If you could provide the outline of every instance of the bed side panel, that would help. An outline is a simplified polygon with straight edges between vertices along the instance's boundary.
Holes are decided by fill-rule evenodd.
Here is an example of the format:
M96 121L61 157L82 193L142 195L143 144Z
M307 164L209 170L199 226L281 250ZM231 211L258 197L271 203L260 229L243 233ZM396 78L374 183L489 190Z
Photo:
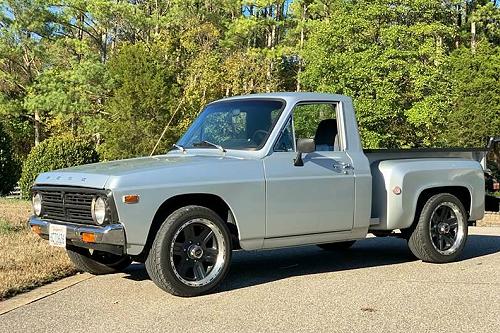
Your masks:
M470 220L476 220L482 218L484 214L484 180L483 171L479 163L475 161L460 159L443 158L439 159L388 160L373 163L371 167L373 179L373 194L372 217L380 218L380 224L372 226L371 230L390 230L410 227L413 221L419 196L424 190L437 187L458 186L466 188L471 195L471 207L466 207L470 214ZM402 190L400 195L396 194L392 191L398 185Z

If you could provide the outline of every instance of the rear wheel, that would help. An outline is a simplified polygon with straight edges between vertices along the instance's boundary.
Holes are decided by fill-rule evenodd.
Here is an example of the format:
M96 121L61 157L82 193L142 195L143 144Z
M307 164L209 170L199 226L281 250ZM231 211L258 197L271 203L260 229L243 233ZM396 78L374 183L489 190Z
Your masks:
M92 251L82 248L76 248L72 247L67 249L67 253L70 259L77 269L96 275L109 274L120 272L129 266L133 260L128 256L121 256L96 250Z
M231 258L231 239L227 225L216 213L207 208L199 206L188 206L177 210L168 217L158 231L146 261L146 268L153 282L162 289L174 295L188 297L207 293L216 288L228 272Z
M467 214L460 200L456 197L447 193L441 193L433 196L426 202L420 213L418 221L408 240L408 244L411 251L417 258L427 262L442 263L454 261L461 253L465 245L468 233Z
M344 242L339 242L322 244L318 244L317 246L324 250L333 251L346 250L350 248L355 242L356 241L342 241Z

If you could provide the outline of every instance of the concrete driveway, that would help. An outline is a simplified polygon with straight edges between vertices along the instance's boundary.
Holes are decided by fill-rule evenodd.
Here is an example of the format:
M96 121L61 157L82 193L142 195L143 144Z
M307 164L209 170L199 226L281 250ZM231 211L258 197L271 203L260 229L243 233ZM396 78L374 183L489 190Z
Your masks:
M91 278L30 304L18 308L0 316L0 332L274 332L500 332L500 227L495 227L470 228L470 234L464 255L459 262L439 265L413 260L404 240L389 238L371 238L359 242L347 253L331 253L312 246L300 248L235 254L231 271L221 289L214 294L188 299L173 297L161 291L150 281L142 265L132 265L126 273Z

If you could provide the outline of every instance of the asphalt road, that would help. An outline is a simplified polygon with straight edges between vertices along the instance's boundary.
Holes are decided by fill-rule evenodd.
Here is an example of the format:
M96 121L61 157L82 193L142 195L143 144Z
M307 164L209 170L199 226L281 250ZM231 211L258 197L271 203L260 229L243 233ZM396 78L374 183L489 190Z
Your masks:
M390 238L371 238L359 242L346 254L328 252L312 247L244 253L235 253L231 271L221 289L210 295L187 299L171 296L158 289L149 279L142 265L132 265L126 273L92 278L35 302L21 307L0 316L0 332L274 332L500 332L500 227L470 228L470 236L463 256L460 261L449 264L428 264L412 259L404 241Z

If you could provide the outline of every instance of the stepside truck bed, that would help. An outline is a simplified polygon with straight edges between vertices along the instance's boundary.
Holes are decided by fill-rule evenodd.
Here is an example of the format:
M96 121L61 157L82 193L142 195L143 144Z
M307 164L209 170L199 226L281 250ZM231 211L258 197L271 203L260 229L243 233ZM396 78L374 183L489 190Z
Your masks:
M484 180L482 176L486 162L487 148L428 148L424 149L363 149L369 161L372 175L372 201L370 230L379 231L407 228L412 225L414 217L418 209L418 199L428 195L426 191L439 189L446 192L446 188L463 195L464 199L468 204L469 220L474 221L481 218L484 210ZM475 179L477 183L471 184L471 179Z

